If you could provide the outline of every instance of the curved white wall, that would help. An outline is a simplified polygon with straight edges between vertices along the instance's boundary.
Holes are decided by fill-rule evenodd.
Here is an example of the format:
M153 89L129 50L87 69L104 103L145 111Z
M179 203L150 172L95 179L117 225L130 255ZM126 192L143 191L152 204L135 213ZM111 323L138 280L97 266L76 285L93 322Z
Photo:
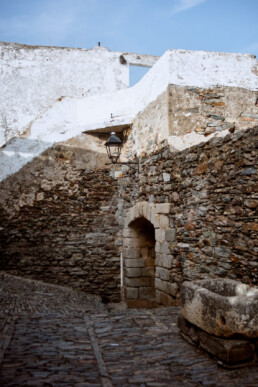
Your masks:
M29 46L18 44L0 42L0 81L1 85L0 92L0 146L5 143L11 138L27 131L32 122L47 111L59 99L63 97L71 97L82 98L86 96L113 92L129 87L129 67L120 63L120 52L112 52L102 47L96 47L92 50L68 48Z
M74 82L78 86L88 87L89 81L92 86L90 93L95 95L80 96L80 88L73 90L73 83L69 83L71 89L66 92L72 97L67 97L61 100L57 100L43 113L35 114L40 110L37 105L38 95L46 93L47 87L32 87L28 85L27 93L32 101L32 105L36 106L32 113L24 114L24 122L30 120L30 127L25 140L30 140L33 145L30 157L24 158L24 164L20 160L16 164L17 170L48 147L55 142L64 141L77 135L84 131L131 123L139 112L143 110L172 84L186 86L209 87L218 85L240 87L256 91L258 87L258 75L257 62L253 56L244 54L231 54L208 52L198 52L178 50L169 50L160 58L139 83L130 88L121 89L126 86L127 79L125 74L128 69L128 65L121 65L121 72L118 71L117 62L119 53L112 53L104 49L97 49L97 51L72 51L66 54L71 55L75 58L80 58L80 66ZM0 173L2 179L10 174L8 167L8 149L2 150ZM93 60L88 66L88 81L84 84L82 80L82 64L86 57L86 52L89 60ZM23 114L22 107L19 103L20 96L16 96L17 90L15 88L8 94L13 95L13 108L17 105L18 116ZM65 78L72 69L72 61L67 72L67 63L59 64L58 68L63 72L59 79L65 82ZM37 70L40 78L41 68L35 61L34 78ZM28 70L22 61L22 68L19 72L19 77L24 69L28 79ZM17 57L14 62L10 60L7 67L18 66ZM55 82L55 65L53 65L53 71L50 83ZM11 69L5 68L5 73L10 72L15 79L15 72ZM12 103L8 101L1 106L3 112L7 108L6 103ZM107 72L103 70L107 62L110 66ZM101 67L100 76L97 70L96 63ZM62 53L62 62L67 57ZM9 117L13 116L12 111L8 111ZM12 166L12 174L16 168ZM113 67L115 74L111 74ZM35 101L32 99L35 94ZM115 63L114 68L111 63ZM62 69L63 65L66 70Z

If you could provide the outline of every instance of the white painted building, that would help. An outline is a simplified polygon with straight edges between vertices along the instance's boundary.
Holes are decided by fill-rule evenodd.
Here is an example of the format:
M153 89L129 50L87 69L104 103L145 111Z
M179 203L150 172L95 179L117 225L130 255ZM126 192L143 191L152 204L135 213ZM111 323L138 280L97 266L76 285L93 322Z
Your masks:
M0 43L0 96L0 145L4 145L10 140L12 141L0 153L0 172L1 180L14 173L29 161L54 143L67 140L89 130L99 130L133 123L137 115L145 109L172 85L206 88L220 86L242 88L254 91L258 90L258 69L255 57L245 54L232 54L208 52L198 52L179 50L169 50L160 58L152 56L109 51L106 47L96 47L91 50L68 48L30 46L9 43ZM139 83L129 88L129 65L152 67ZM159 138L162 140L170 134L165 130ZM135 151L139 153L143 150L140 145Z

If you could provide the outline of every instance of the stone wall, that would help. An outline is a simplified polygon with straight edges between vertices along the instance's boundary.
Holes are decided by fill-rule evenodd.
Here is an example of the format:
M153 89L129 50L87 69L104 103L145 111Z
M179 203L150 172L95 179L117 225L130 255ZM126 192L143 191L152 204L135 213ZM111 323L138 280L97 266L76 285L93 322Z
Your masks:
M193 131L200 135L208 136L213 133L228 130L232 131L255 126L258 124L258 103L257 105L258 92L252 91L247 89L232 87L211 87L208 89L189 87L182 87L173 85L169 85L168 91L169 119L169 135L183 135ZM202 136L199 141L203 141Z
M95 169L96 163L86 161L96 159L97 155L84 149L80 150L63 144L49 150L20 171L0 184L0 227L1 231L0 246L1 259L0 264L0 269L13 274L57 284L70 286L87 292L101 295L104 300L116 301L120 300L120 256L117 238L119 227L118 221L115 214L117 206L117 181L111 178L108 169ZM100 155L99 167L104 164Z
M120 299L120 250L125 254L126 295L130 294L134 304L136 293L143 300L152 297L152 285L154 281L157 302L164 305L176 305L179 301L180 286L183 281L215 277L225 277L251 284L257 284L257 168L257 154L256 150L258 127L231 133L222 138L216 138L180 152L172 152L168 145L140 159L140 174L126 166L123 177L118 181L112 178L109 171L104 167L105 157L85 149L80 151L71 145L80 145L77 141L57 145L26 166L21 171L2 182L0 187L1 221L1 269L14 274L70 286L92 293L96 293L109 300L116 301ZM141 231L147 219L155 229L155 242L150 233L141 239ZM121 238L121 224L124 228L123 248ZM153 254L155 254L154 276L153 271ZM97 157L98 163L89 162ZM139 224L139 217L146 220Z
M151 103L137 115L132 124L132 130L128 138L124 153L129 157L136 153L140 155L148 154L159 149L164 146L164 142L168 142L172 150L182 150L207 140L215 136L225 136L230 132L254 127L258 125L258 92L238 87L211 87L207 89L203 88L169 85L166 91L159 95L157 99Z
M168 103L168 93L169 92L165 91L153 102L148 105L148 107L138 114L133 122L132 128L132 132L129 138L130 146L127 145L127 157L131 157L136 151L141 152L148 154L152 152L157 149L161 141L168 138L169 132L169 126Z
M256 150L258 127L243 131L239 131L222 138L215 138L210 141L177 153L173 152L167 147L141 159L141 165L138 187L133 176L131 180L127 176L124 194L125 203L124 218L128 217L129 206L134 213L137 203L146 208L146 219L151 220L148 216L148 208L154 208L158 204L166 203L170 206L168 227L174 235L174 240L163 238L162 242L157 233L157 227L154 222L156 242L155 250L156 254L156 283L160 292L164 293L162 304L173 305L179 300L175 290L185 280L193 280L211 277L225 277L251 284L257 284L258 277L257 250L257 168L257 154ZM166 291L170 284L174 284L173 294ZM160 263L160 255L165 253L169 266L165 264L163 255ZM131 188L134 196L128 195ZM127 219L124 227L128 227Z

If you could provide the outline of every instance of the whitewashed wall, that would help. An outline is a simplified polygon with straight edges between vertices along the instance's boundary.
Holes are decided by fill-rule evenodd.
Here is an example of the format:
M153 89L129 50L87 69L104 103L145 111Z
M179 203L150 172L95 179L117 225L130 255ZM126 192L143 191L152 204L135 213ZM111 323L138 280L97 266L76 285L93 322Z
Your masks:
M4 149L0 155L0 180L4 178L18 170L25 164L55 142L64 141L88 130L96 129L132 123L139 112L143 111L165 91L169 84L202 87L223 86L238 87L254 90L258 89L258 74L257 61L253 56L245 54L231 54L208 52L198 52L178 50L169 50L158 60L154 59L155 64L142 79L139 83L130 88L125 88L128 84L128 68L130 61L123 65L119 61L121 53L113 53L103 48L98 48L89 51L85 50L49 48L39 47L36 56L37 49L33 49L31 54L28 47L7 45L9 49L4 48L2 61L1 100L2 127L6 129L9 137L8 128L15 128L16 132L23 126L26 130L26 139L29 150L22 153L27 156L15 161L15 155L18 151L19 145L15 141L15 150ZM134 133L134 150L138 155L142 151L137 133ZM159 140L166 138L166 128ZM45 62L51 61L51 71ZM54 95L53 100L50 104L49 95ZM12 172L10 173L9 163L12 163ZM29 77L31 71L34 77Z
M199 51L169 50L169 80L170 84L186 86L206 87L215 86L223 86L240 87L252 90L258 90L258 70L257 61L254 55L244 54L226 53Z
M31 123L45 113L56 101L65 97L80 98L87 96L113 92L128 87L129 83L129 73L128 64L121 64L119 58L122 53L112 52L102 47L96 47L91 50L67 48L30 46L8 43L0 43L0 146L12 137L25 132L29 132Z

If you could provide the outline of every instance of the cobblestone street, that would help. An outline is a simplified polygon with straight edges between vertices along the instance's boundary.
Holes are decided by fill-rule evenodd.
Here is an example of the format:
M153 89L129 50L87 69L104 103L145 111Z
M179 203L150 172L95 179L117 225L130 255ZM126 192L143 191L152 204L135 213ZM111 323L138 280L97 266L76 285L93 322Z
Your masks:
M0 327L1 331L0 344L0 385L8 387L15 386L68 386L72 387L101 386L189 386L258 386L258 375L256 367L244 367L240 369L229 370L222 368L207 355L196 349L182 339L178 333L177 320L179 309L175 307L144 310L113 309L109 310L101 303L99 298L66 288L23 279L2 273L0 277Z

